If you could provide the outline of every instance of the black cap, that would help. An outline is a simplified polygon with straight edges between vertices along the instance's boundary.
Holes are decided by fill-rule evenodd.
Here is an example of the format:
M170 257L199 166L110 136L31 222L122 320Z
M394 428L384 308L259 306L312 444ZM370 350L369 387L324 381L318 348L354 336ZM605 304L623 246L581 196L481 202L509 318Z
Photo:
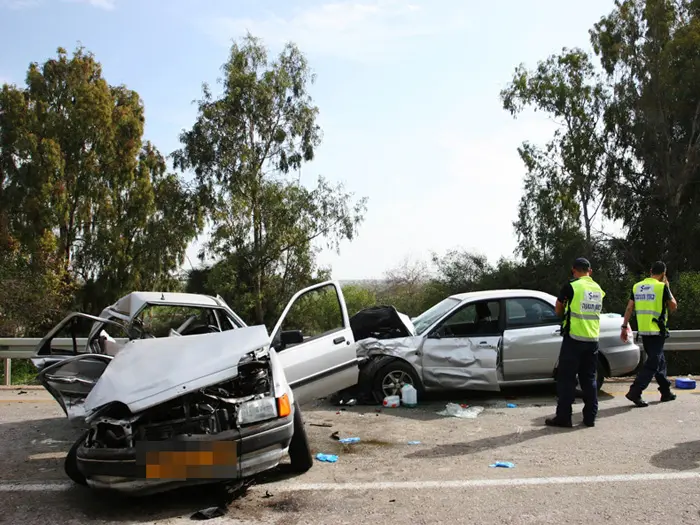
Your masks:
M581 257L579 258L578 258L574 261L573 268L579 271L586 271L590 270L591 266L590 262L585 258Z

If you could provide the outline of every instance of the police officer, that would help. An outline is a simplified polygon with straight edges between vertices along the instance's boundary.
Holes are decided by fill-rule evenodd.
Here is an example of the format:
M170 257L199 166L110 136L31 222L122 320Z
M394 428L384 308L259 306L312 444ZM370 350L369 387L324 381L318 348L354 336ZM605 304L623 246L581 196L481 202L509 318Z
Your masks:
M642 397L642 393L649 385L652 379L655 378L661 394L660 402L674 401L677 396L671 392L671 383L666 375L667 366L663 350L665 341L668 336L667 323L669 309L673 313L677 308L677 303L671 292L666 274L666 266L664 262L656 261L650 271L650 277L635 284L626 310L622 326L622 339L626 339L628 323L633 311L636 315L638 324L638 333L642 336L643 346L647 356L644 366L638 373L626 396L631 401L638 407L645 407L649 405Z
M586 258L577 258L573 265L572 272L574 278L564 286L559 294L556 305L557 314L563 318L562 325L563 339L560 352L557 376L557 386L558 402L555 417L545 420L546 425L557 427L572 427L572 406L575 399L576 383L577 375L583 395L584 406L583 411L583 421L586 426L591 427L595 426L595 421L598 410L596 376L598 357L598 347L600 319L605 292L591 277L592 271L590 263Z

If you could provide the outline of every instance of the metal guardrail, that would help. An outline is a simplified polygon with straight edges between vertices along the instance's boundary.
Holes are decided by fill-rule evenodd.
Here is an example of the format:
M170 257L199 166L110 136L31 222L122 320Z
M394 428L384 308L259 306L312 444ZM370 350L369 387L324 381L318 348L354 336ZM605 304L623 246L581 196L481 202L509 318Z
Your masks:
M42 338L0 338L0 357L4 362L4 386L11 386L11 359L28 359L32 357L36 354L36 348ZM52 342L51 346L58 350L73 351L73 338L55 338ZM86 338L76 338L76 345L79 352L85 349L88 339ZM125 338L120 338L115 340L121 343L129 340Z
M35 355L37 346L42 338L0 338L0 359L4 359L5 367L5 386L9 386L11 382L11 359L27 359ZM672 331L671 336L666 342L664 348L666 352L700 350L700 330L687 330L683 331ZM52 342L52 348L69 351L73 350L73 338L55 338ZM76 344L79 351L85 348L87 343L87 338L76 338ZM128 339L117 339L117 342L126 342ZM642 346L641 337L637 343Z

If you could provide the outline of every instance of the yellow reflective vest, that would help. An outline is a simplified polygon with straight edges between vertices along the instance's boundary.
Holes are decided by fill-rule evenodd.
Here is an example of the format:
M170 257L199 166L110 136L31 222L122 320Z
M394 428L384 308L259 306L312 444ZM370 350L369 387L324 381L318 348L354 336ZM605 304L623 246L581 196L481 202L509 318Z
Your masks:
M649 336L656 336L661 335L661 328L658 322L661 320L665 327L667 316L665 305L663 300L664 296L665 283L661 282L656 279L650 277L633 285L633 294L639 334Z
M600 317L605 293L599 285L588 275L571 282L573 296L568 302L564 320L562 333L567 334L574 340L588 342L598 342L600 332Z

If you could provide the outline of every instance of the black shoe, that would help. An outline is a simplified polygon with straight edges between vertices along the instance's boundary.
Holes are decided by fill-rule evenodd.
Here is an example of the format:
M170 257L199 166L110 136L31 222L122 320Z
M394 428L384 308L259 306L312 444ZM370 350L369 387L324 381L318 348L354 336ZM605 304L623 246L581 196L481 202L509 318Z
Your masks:
M667 402L675 400L677 397L677 395L673 393L669 392L661 395L660 402Z
M636 397L632 395L632 394L628 392L625 396L626 398L632 402L638 407L647 407L649 406L647 402L642 399L641 395L640 395Z
M587 421L589 420L584 420L583 423L586 427L595 427L595 421L593 420Z
M569 421L564 421L560 419L559 419L555 416L556 417L546 419L544 423L548 426L554 427L569 428L573 427L572 423L569 419Z

